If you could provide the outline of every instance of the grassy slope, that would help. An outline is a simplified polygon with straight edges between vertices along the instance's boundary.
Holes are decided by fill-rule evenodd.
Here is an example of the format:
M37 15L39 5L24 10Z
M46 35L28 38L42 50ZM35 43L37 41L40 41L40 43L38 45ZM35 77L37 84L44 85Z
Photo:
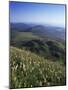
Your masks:
M30 52L31 51L27 51L23 50L13 47L11 47L10 52L10 88L16 88L25 87L29 87L44 86L59 85L65 85L65 67L58 62L55 62L45 59L42 57Z

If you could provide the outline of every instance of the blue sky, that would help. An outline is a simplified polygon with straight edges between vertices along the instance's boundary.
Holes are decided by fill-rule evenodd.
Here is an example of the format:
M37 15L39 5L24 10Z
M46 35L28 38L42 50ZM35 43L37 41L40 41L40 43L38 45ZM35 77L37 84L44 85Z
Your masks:
M15 23L24 23L22 22L27 23L31 23L46 24L58 26L63 26L64 28L65 24L65 5L61 5L51 4L44 4L32 3L14 2L11 1L10 4L10 22Z

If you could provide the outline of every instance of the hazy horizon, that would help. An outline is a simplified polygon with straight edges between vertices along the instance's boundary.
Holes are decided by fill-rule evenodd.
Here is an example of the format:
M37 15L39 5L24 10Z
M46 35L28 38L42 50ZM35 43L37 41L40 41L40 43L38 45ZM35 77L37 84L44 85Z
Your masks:
M13 23L32 23L41 24L50 25L54 26L65 27L65 5L61 5L63 4L60 5L56 4L48 4L44 3L46 4L39 3L41 4L36 3L32 3L22 2L18 2L10 1L10 22Z

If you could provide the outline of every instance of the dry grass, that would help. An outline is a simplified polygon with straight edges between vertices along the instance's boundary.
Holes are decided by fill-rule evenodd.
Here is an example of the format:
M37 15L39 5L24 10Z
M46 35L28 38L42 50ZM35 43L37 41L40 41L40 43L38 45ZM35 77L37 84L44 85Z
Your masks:
M65 80L66 82L65 77L65 66L64 66L58 62L54 62L50 60L45 59L42 57L30 52L31 51L27 51L23 50L13 47L11 47L10 50L10 88L19 88L23 87L21 88L30 87L44 86L48 86L61 85L65 85Z

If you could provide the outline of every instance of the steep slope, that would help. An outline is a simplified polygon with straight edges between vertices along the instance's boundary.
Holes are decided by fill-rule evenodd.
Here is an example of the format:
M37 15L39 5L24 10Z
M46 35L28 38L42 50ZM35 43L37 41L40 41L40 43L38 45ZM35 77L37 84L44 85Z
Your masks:
M13 47L11 47L10 50L10 88L18 88L25 87L23 88L28 87L44 86L59 85L65 85L65 67L61 64L58 62L54 62L52 61L47 59L47 58L45 59L42 57L38 55L36 55L36 54L29 51L23 50Z

